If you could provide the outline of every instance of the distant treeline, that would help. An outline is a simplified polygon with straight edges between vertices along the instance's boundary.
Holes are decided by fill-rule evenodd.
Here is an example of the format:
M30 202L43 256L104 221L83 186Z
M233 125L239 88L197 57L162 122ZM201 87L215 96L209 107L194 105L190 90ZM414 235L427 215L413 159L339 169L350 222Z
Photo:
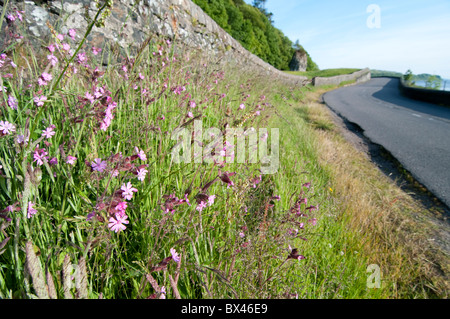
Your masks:
M247 50L256 55L279 70L289 70L289 64L296 49L304 50L298 42L294 43L278 29L273 26L272 13L270 13L264 8L265 0L257 0L253 2L253 6L245 3L243 0L192 0L204 11L235 39L241 43ZM318 68L306 51L308 58L307 70L314 70Z
M399 78L403 76L403 74L399 72L382 70L377 70L371 69L371 77L394 77Z

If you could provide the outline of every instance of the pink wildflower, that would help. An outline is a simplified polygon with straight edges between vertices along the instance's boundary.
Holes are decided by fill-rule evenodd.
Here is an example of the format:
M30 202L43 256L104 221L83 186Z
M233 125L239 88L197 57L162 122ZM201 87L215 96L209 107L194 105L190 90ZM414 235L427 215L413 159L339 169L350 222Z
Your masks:
M16 143L20 145L21 144L27 145L27 143L29 139L24 136L25 135L19 134L18 134L15 139Z
M73 156L68 155L66 159L66 163L69 164L74 165L76 160L77 160L77 158Z
M190 207L191 205L188 198L188 194L186 192L184 198L185 199L180 199L179 202L182 203L187 203Z
M214 202L216 195L212 195L208 197L208 206L210 206L214 204Z
M102 50L101 48L92 47L92 52L94 55L98 55Z
M173 260L178 263L182 260L181 259L179 255L174 248L171 248L170 251Z
M239 105L239 109L243 110L245 107L245 105L243 103Z
M50 62L52 66L55 66L58 62L58 61L57 57L52 54L51 54L47 56L47 58Z
M76 32L76 30L74 29L69 29L68 32L69 36L73 39L71 40L75 40Z
M96 99L100 99L103 95L105 93L105 89L101 87L96 87L94 91L94 96Z
M21 15L25 12L23 11L16 11L17 17L20 21L23 21L23 16Z
M135 150L138 156L141 160L146 161L147 159L146 155L143 150L139 150L139 148L137 147L135 147Z
M206 204L203 200L201 203L197 205L196 210L200 212L206 207Z
M43 106L45 102L47 99L47 97L45 96L38 96L40 97L35 97L34 100L35 104L39 107Z
M162 286L161 288L161 292L160 299L166 299L166 290L165 286Z
M102 172L106 169L107 165L107 163L106 162L101 160L100 158L96 158L92 163L91 166L93 171L97 171Z
M48 82L52 80L52 75L48 73L44 72L43 72L41 76L38 78L38 82L40 84L38 85L45 86L49 83Z
M116 213L115 215L116 219L115 220L112 216L109 220L108 228L111 230L116 232L116 233L122 230L122 231L126 229L126 226L123 224L129 224L129 221L127 220L128 216L126 215L121 216L120 214Z
M37 164L39 166L43 165L44 161L47 161L47 157L48 153L43 149L36 148L34 153L33 156L34 160Z
M106 131L108 127L109 127L114 116L112 113L113 109L117 106L117 103L115 102L111 102L113 103L110 103L105 111L105 116L101 123L100 128L104 131Z
M85 53L83 52L79 53L77 56L77 60L79 64L81 64L87 61L87 58Z
M233 185L235 184L231 181L230 176L231 176L235 175L234 171L233 173L227 172L223 172L219 177L222 181L228 185L227 187L235 186Z
M107 117L105 117L102 121L100 125L101 130L106 131L109 126L110 126L111 122L111 118Z
M138 190L132 186L131 182L129 182L125 185L124 183L121 188L122 192L122 196L127 200L131 200L133 195L133 192L137 192Z
M55 127L56 126L52 125L46 128L46 129L42 131L42 136L44 136L48 139L52 137L52 136L56 134L53 130Z
M124 216L125 215L125 211L128 206L127 207L127 202L120 202L115 208L115 209L120 216Z
M49 44L51 45L47 46L47 48L49 51L49 52L53 53L54 52L56 48L55 44Z
M18 106L18 101L14 96L10 95L9 94L7 102L10 108L16 110L17 110Z
M0 133L4 134L2 135L7 135L15 131L15 126L7 121L0 121Z
M36 204L32 202L29 202L28 205L27 214L27 218L30 218L37 213L37 210L32 207Z
M67 43L63 43L62 45L62 49L67 52L71 51L70 50L70 45Z
M138 180L143 181L144 181L146 175L148 171L144 168L140 169L139 169L137 173L138 177Z
M90 101L91 104L94 103L95 99L93 95L88 92L85 93L85 98Z

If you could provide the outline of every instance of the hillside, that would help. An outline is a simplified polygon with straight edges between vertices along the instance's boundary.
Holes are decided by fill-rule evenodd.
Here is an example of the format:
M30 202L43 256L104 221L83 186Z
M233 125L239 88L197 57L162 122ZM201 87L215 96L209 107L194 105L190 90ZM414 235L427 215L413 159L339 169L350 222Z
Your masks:
M282 31L274 27L272 20L272 13L268 12L264 7L264 1L254 1L260 5L257 7L247 4L242 0L192 0L198 5L225 30L248 50L273 66L280 70L289 70L289 64L296 49L300 49L306 52L308 60L307 70L310 71L318 68L304 48L299 45L298 41L294 44Z

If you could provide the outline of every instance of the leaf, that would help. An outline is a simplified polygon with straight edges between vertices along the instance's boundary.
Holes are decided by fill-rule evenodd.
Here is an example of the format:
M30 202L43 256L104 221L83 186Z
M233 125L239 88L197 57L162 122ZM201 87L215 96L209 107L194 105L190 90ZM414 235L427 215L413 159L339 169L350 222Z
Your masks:
M47 162L45 160L44 164L49 175L53 183L55 183L55 181L52 170L51 169Z

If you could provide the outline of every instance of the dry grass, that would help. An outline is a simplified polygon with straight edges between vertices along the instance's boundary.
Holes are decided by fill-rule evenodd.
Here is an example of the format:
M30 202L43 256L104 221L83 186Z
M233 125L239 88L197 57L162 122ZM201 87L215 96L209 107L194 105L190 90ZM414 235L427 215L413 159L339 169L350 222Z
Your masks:
M320 102L320 97L326 89L320 89L306 93L305 108L298 111L316 128L321 165L327 166L331 172L333 194L338 201L344 217L348 217L350 227L360 233L366 254L371 257L373 263L380 265L383 283L389 282L392 286L393 295L401 298L405 291L414 291L425 298L447 298L449 290L448 276L449 272L449 254L435 244L433 239L439 232L439 226L430 215L428 210L406 193L378 169L365 153L357 149L342 136L339 125L335 124L330 110Z

